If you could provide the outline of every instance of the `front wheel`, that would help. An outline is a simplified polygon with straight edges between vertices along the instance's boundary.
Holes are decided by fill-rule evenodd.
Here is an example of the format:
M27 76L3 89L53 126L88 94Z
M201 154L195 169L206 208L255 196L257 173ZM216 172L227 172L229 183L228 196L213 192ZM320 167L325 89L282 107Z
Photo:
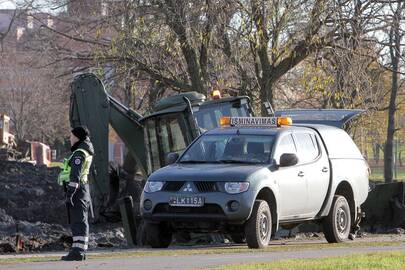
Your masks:
M272 226L272 219L271 215L270 208L267 202L263 200L256 200L253 207L252 213L249 219L245 225L245 231L246 241L249 248L262 248L268 245L271 236Z
M335 195L332 204L331 208L327 217L324 218L323 223L323 230L326 240L330 243L337 243L342 242L347 240L350 232L351 226L351 217L350 208L348 203L345 197L339 195Z

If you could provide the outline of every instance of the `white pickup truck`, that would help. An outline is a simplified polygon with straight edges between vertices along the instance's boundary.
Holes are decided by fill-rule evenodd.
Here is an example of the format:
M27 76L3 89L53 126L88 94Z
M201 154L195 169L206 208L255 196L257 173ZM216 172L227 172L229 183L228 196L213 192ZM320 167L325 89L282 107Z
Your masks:
M250 248L261 248L268 244L271 236L281 226L288 228L307 221L314 221L323 225L323 231L328 242L340 242L346 240L357 228L362 214L360 206L367 198L369 186L369 167L356 145L347 133L340 127L357 113L351 111L289 111L276 113L277 116L288 116L292 118L292 124L287 117L271 118L238 117L221 119L222 127L211 130L198 137L184 152L180 157L176 153L169 157L170 165L156 171L148 178L141 200L141 213L147 224L147 238L152 247L167 247L171 241L172 233L180 231L197 232L221 232L230 234L235 242L246 242Z

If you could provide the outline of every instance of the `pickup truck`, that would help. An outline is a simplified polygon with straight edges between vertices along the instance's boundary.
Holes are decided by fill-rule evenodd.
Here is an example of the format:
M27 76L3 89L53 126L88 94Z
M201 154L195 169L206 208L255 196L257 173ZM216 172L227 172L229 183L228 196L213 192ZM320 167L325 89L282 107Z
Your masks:
M141 213L146 223L146 239L152 247L166 247L170 245L173 232L219 232L229 234L236 243L246 242L250 248L262 248L266 246L279 227L289 228L308 221L316 222L322 225L324 234L328 242L333 243L345 241L357 230L362 215L361 206L367 198L369 187L369 167L356 145L348 134L341 128L348 119L353 118L348 113L322 112L323 116L329 113L329 117L307 121L300 111L298 116L291 110L278 115L293 115L292 119L287 117L221 117L221 127L206 132L196 139L180 156L176 153L169 154L168 159L170 165L155 171L148 179L141 198ZM312 120L317 112L308 112ZM298 121L293 124L295 114Z

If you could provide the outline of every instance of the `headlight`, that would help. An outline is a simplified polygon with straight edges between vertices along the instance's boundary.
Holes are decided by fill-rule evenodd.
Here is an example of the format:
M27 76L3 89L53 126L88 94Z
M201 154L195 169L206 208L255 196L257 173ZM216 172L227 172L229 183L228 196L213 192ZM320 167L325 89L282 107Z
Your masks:
M160 181L147 181L145 185L144 190L145 192L150 193L156 192L161 190L164 184L164 182Z
M224 188L225 186L225 191L230 194L236 194L244 192L248 190L249 186L249 182L226 182Z

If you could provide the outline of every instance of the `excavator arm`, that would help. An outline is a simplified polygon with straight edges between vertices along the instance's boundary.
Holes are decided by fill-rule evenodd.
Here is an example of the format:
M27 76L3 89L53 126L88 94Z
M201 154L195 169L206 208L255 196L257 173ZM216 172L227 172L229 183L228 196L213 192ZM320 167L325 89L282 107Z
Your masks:
M146 176L147 174L143 126L139 121L143 116L122 104L109 95L105 90L103 83L94 74L83 74L75 77L71 85L71 93L70 120L71 127L75 127L80 125L85 126L89 129L95 152L93 160L92 181L93 194L97 197L96 205L103 204L109 195L110 188L108 151L109 123L124 142L130 153L136 162L139 170Z
M85 74L75 77L71 86L72 94L71 98L70 119L72 128L81 125L88 127L95 150L92 174L92 193L95 200L96 213L106 213L109 207L113 206L119 192L119 177L115 174L109 174L109 163L108 158L109 148L108 144L109 124L123 141L136 164L138 169L142 172L145 178L151 173L167 164L166 156L170 153L175 152L180 153L199 135L202 130L208 130L219 126L219 117L224 116L247 116L251 115L248 97L228 97L215 100L206 100L205 96L196 92L181 93L164 98L157 102L148 116L144 117L135 111L125 106L108 94L105 90L101 81L94 74ZM138 188L133 181L127 181L126 193L132 195L137 204L141 193ZM129 157L126 164L132 164Z

